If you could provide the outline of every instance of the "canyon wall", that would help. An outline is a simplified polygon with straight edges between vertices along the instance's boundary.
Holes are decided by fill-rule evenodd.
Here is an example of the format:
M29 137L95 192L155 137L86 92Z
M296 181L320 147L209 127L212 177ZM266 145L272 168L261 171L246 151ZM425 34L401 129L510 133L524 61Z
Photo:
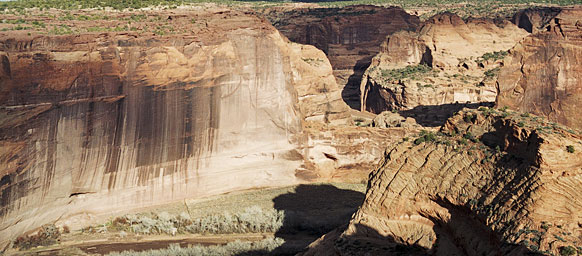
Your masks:
M369 177L365 201L348 224L325 235L311 245L302 255L521 255L539 254L564 255L576 250L582 241L582 202L579 196L582 192L581 132L575 109L580 107L580 49L581 13L579 8L565 8L561 10L547 9L521 11L513 17L516 25L472 18L464 21L452 14L440 14L431 19L417 32L402 31L389 36L382 46L382 52L375 57L362 82L362 109L376 113L391 109L406 114L408 109L434 106L440 109L459 102L492 101L498 89L497 105L520 111L482 107L477 110L464 109L446 121L438 133L424 132L388 146L381 161ZM464 89L474 92L485 89L489 91L489 98L467 94Z
M578 8L563 9L555 18L551 20L547 30L528 37L513 49L506 66L502 69L497 80L499 95L496 103L501 107L506 106L510 108L547 117L551 120L573 127L582 128L582 121L579 117L577 112L582 106L582 9Z
M3 35L0 41L0 91L0 149L1 175L0 244L4 246L16 236L48 222L74 218L82 219L107 213L236 190L297 183L296 170L303 162L301 143L301 121L303 116L298 105L296 87L309 86L307 77L321 75L309 70L297 71L310 51L325 57L313 47L290 43L270 25L253 16L230 11L230 15L210 14L206 27L191 35L170 36L138 35L131 32L115 33L94 33L65 36L27 36Z
M421 105L443 105L448 104L494 102L496 95L494 77L499 67L503 65L502 60L507 51L528 34L526 31L507 21L497 22L487 19L469 19L465 21L455 14L443 13L430 18L416 31L402 31L387 37L379 54L374 57L370 66L364 74L360 86L361 110L376 113L388 110L402 110L411 109Z
M369 65L371 60L380 50L380 45L386 36L401 30L415 30L420 22L418 17L407 13L400 7L382 7L366 5L357 5L341 8L300 8L289 10L284 7L275 7L264 11L264 13L278 30L294 42L313 45L325 52L334 70L334 74L341 90L341 99L354 109L359 109L359 85L362 74Z

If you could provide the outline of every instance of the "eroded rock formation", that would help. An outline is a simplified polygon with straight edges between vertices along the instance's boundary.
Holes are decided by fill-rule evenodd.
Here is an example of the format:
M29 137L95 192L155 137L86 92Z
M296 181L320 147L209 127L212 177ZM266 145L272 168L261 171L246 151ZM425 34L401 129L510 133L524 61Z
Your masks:
M382 45L382 50L372 61L361 82L361 110L377 113L387 110L398 109L410 109L420 105L441 105L445 104L491 102L495 100L496 93L494 77L507 51L528 34L525 30L521 29L507 21L497 23L487 19L470 19L465 21L455 14L445 13L436 15L428 20L416 32L402 31L389 36Z
M342 91L343 100L355 109L359 109L359 87L361 75L369 65L371 58L379 52L381 43L386 36L401 30L415 30L420 22L418 17L409 14L399 7L391 7L387 8L375 6L358 5L341 8L310 8L287 10L283 8L274 8L265 10L265 14L282 33L294 42L313 45L325 52L333 67L335 76Z
M544 31L549 24L552 19L561 12L561 8L551 7L539 7L537 8L531 8L522 10L516 13L512 18L512 22L518 26L518 27L522 28L530 33L535 33Z
M529 112L548 117L551 120L573 127L582 128L582 121L579 117L579 110L582 106L582 47L582 8L563 9L555 18L551 20L547 31L530 36L514 48L504 67L501 71L497 81L499 93L497 100L498 106L505 106L525 112Z
M205 26L191 25L189 16L174 15L177 30L182 23L195 31L190 35L159 36L129 32L117 33L93 33L65 36L30 36L4 33L0 42L0 103L0 164L0 193L2 200L0 211L0 245L4 246L10 239L43 224L60 219L90 216L183 199L248 188L298 183L295 171L303 164L301 129L302 118L327 114L317 104L326 104L326 99L317 98L313 106L297 101L297 90L303 96L320 87L333 89L335 85L330 66L322 52L313 47L291 43L269 24L254 16L228 10L215 13L198 13L196 18ZM306 62L310 59L317 58L315 68Z
M377 170L371 172L365 202L353 217L347 228L330 233L314 243L305 255L391 255L395 253L410 255L522 255L528 252L542 252L558 254L561 248L580 244L582 234L582 202L579 197L582 192L582 142L580 132L545 121L541 118L513 112L504 112L483 108L479 111L466 110L451 118L441 129L441 135L428 133L388 148Z
M401 138L418 132L419 127L412 125L408 126L402 125L396 128L388 129L378 127L338 126L324 126L319 123L308 123L304 130L307 136L304 152L306 157L304 166L301 167L297 173L299 177L312 181L334 181L365 182L368 174L374 167L382 157L382 153L386 147L400 140Z
M343 100L341 96L341 89L337 84L333 75L333 71L328 59L324 53L313 46L309 45L291 44L291 48L296 58L292 63L294 81L296 82L294 86L298 94L299 106L306 121L313 121L326 123L334 125L345 125L349 116L349 107Z

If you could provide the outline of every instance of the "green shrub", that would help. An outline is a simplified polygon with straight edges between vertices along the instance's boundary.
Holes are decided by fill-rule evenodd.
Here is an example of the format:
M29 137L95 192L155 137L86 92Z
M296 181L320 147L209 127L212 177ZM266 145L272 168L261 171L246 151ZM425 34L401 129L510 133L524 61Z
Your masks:
M573 247L571 246L564 246L560 247L560 255L563 256L570 256L575 255L577 254L577 250Z
M423 130L423 131L420 132L420 137L415 140L414 142L417 146L418 145L424 142L432 142L436 141L436 136L434 133Z
M128 251L117 252L106 254L110 256L154 256L177 255L198 255L202 256L211 255L267 255L274 250L284 244L284 240L280 238L268 238L263 240L254 242L248 241L243 242L238 240L233 242L230 242L225 245L206 246L202 245L191 246L182 248L179 244L173 244L165 249L151 250L136 252L132 250Z
M572 145L568 145L566 148L568 153L574 153L575 151L574 147Z
M483 54L480 58L480 60L484 60L486 61L491 59L493 60L497 60L505 58L508 54L508 52L506 51L494 51L496 52L491 52Z
M247 208L242 212L235 214L225 213L221 215L214 215L199 219L193 221L191 225L184 228L191 233L247 233L270 232L277 232L283 225L283 221L285 217L284 211L270 210L264 210L261 208L256 206Z
M136 215L130 214L118 217L112 220L110 228L114 230L121 230L141 234L167 234L174 235L178 233L212 233L216 234L233 233L245 233L276 232L283 226L283 222L286 216L284 212L273 209L266 210L256 206L245 208L242 212L232 214L227 212L217 215L210 215L200 218L192 220L188 214L184 213L174 216L164 212L157 214L148 214ZM99 227L84 228L84 231L91 232L107 232Z
M48 225L43 225L37 233L33 235L28 236L24 236L18 237L14 243L14 248L19 248L23 250L29 249L38 246L46 246L51 245L56 243L60 237L61 234L58 228L53 224L46 224Z
M478 143L478 140L474 135L473 136L471 132L467 132L467 133L463 135L463 139L464 138L471 141L476 143L477 141Z
M381 70L381 75L386 78L390 81L396 81L417 76L418 75L423 75L431 71L433 69L432 68L424 64L421 64L417 65L410 65L404 68L399 69Z
M461 145L467 145L467 143L468 143L466 138L460 138L462 139L458 140L458 144Z
M495 77L499 73L500 69L501 68L497 67L496 68L485 71L484 74L486 77L487 78L491 78Z
M518 125L520 127L524 127L525 126L524 122L520 122L522 121L518 122L517 126Z

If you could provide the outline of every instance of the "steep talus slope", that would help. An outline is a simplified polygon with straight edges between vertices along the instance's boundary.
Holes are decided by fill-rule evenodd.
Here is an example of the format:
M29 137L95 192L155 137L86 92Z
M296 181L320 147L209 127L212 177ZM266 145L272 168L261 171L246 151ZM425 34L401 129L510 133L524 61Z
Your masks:
M373 58L372 63L364 75L360 86L361 104L360 109L375 113L395 109L399 110L410 109L420 105L441 105L445 104L491 102L495 100L496 92L493 78L506 52L529 33L508 21L497 22L487 19L469 19L465 21L455 14L443 13L430 18L416 31L402 31L389 36L383 44L381 52Z
M557 253L564 248L579 246L582 241L582 201L579 196L582 192L582 138L579 132L528 115L483 108L479 111L465 110L448 120L439 134L426 133L388 148L377 170L371 172L365 202L353 217L346 229L332 232L313 244L306 255L390 255L394 254L417 255L433 254L438 255L521 255L531 252Z
M175 30L188 29L191 33L166 36L135 32L95 33L61 36L28 35L20 32L3 32L0 42L0 157L1 169L0 245L4 246L10 239L48 222L66 218L77 218L82 226L84 219L115 211L255 187L273 186L297 183L296 171L303 163L302 116L324 115L325 111L297 101L297 91L303 92L312 87L336 86L332 76L328 81L320 79L331 74L331 69L326 59L319 69L311 69L305 59L326 57L314 47L291 43L270 25L255 16L226 9L215 12L201 11L180 15L172 11ZM77 22L77 28L94 21ZM326 104L324 98L313 104ZM168 13L153 13L159 17Z
M506 62L506 66L502 69L497 80L499 95L497 99L497 104L526 112L530 112L547 117L551 120L573 127L582 128L582 121L579 117L578 112L582 105L582 8L577 8L565 9L552 20L546 31L530 36L514 48L510 57Z
M270 19L274 26L293 42L313 45L325 52L334 69L334 74L342 91L340 97L354 109L359 109L359 85L362 74L369 65L371 58L380 51L380 45L386 36L401 30L415 30L420 22L418 17L409 14L399 7L391 7L387 8L375 6L358 5L341 8L301 8L290 10L276 7L264 10L265 15Z

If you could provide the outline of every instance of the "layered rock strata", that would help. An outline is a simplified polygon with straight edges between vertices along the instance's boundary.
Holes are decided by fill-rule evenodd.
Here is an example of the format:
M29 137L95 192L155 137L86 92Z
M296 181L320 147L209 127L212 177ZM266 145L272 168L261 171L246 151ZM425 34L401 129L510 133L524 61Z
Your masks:
M365 182L370 171L378 162L381 158L385 148L403 138L419 131L419 127L414 125L406 126L406 125L388 129L380 127L369 127L347 126L340 127L334 126L325 126L320 123L309 122L304 129L307 139L304 150L306 156L304 164L297 172L297 176L310 181L320 181Z
M364 75L360 86L361 110L377 113L387 110L401 110L410 109L422 105L436 105L464 103L494 102L496 95L494 79L508 50L529 33L508 21L497 23L487 19L473 19L463 20L455 14L445 13L429 18L416 32L402 31L389 36L382 45L381 52L375 57Z
M298 94L299 106L305 120L310 121L320 122L333 125L344 125L349 123L349 107L343 100L341 94L341 88L337 85L330 62L322 51L310 45L303 45L294 43L290 45L295 57L301 57L293 60L292 62L294 86Z
M176 30L191 29L192 33L165 36L132 32L106 33L88 33L62 36L28 35L24 32L3 32L0 42L0 164L0 193L2 200L0 211L0 245L5 246L10 239L49 222L82 216L94 216L187 198L192 198L249 188L299 183L296 172L303 163L302 117L324 116L329 109L297 101L297 94L305 95L320 87L333 89L335 85L329 64L323 53L313 47L291 43L269 24L254 16L229 10L217 12L178 13L153 13L158 16L171 15ZM321 58L320 68L312 68L307 59ZM325 105L325 97L312 103ZM88 24L78 22L77 29Z
M278 30L294 42L313 45L325 52L333 67L335 76L342 91L341 97L354 109L359 109L359 85L362 74L369 65L371 58L379 52L381 43L386 36L401 30L415 30L420 22L418 17L406 13L403 9L396 7L387 8L374 6L359 5L342 8L308 8L287 10L283 7L267 9L264 12Z
M582 105L582 8L572 8L562 10L550 23L546 31L528 37L514 48L504 67L501 71L497 80L499 95L496 102L500 107L506 106L520 111L529 112L544 116L554 121L573 127L582 128L582 121L579 117L578 112Z
M517 113L483 109L483 111L463 111L450 119L441 129L441 134L426 133L388 148L378 168L371 173L365 200L346 228L328 234L314 243L305 255L391 255L395 253L410 255L523 255L529 253L548 253L559 254L565 248L574 248L581 242L582 230L582 202L579 196L582 192L582 137L580 132L545 121L541 118Z

